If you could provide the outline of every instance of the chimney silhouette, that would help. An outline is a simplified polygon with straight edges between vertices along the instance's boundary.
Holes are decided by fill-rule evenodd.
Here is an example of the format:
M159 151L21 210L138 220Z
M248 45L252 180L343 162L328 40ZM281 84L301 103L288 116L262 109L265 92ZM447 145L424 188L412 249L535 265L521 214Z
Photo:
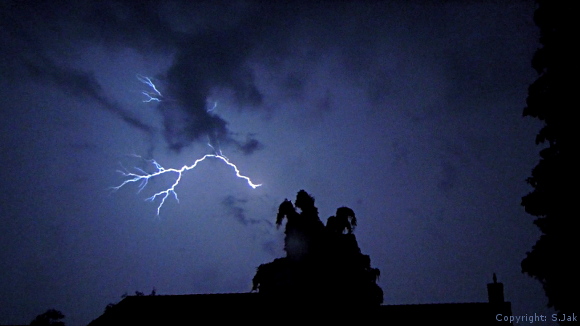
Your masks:
M488 295L488 299L489 303L495 304L496 303L503 303L504 301L504 296L503 283L499 283L497 282L497 278L495 273L493 273L493 283L488 283L487 285Z

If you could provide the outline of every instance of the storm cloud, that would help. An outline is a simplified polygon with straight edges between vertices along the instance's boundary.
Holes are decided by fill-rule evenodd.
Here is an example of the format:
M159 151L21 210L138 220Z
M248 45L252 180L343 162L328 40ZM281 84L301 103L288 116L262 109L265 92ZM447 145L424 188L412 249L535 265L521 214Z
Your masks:
M168 10L175 4L118 2L111 1L97 2L65 3L55 8L41 3L23 5L11 2L4 4L3 31L9 33L3 40L3 51L8 61L3 67L8 75L22 66L27 74L52 82L66 91L81 96L88 96L132 126L151 134L154 128L141 121L137 116L122 108L103 93L102 88L91 72L67 65L58 54L84 44L99 42L112 49L131 47L143 53L162 52L172 56L173 60L167 71L156 78L162 81L165 98L158 106L158 111L163 119L163 135L169 148L178 152L195 142L210 143L214 148L231 145L242 153L248 155L264 146L251 134L240 137L230 131L227 121L217 113L211 112L212 94L223 93L229 94L231 102L240 109L250 108L255 109L261 106L263 96L256 86L254 73L249 64L249 59L270 40L272 16L264 20L263 11L249 10L241 13L242 18L232 16L239 13L230 3L224 3L208 17L204 17L205 23L183 30L178 17L168 16ZM191 3L184 6L185 12L193 13L205 5ZM82 22L82 28L66 28ZM77 12L81 15L68 16L69 12ZM224 21L224 16L231 16L232 21ZM41 30L35 29L37 25L48 27ZM57 38L60 42L47 41ZM188 21L192 17L181 16ZM33 24L24 23L33 20Z
M540 284L521 274L520 262L537 238L537 229L518 203L529 190L525 180L537 162L536 125L521 117L528 86L536 77L529 64L538 42L531 1L286 1L56 1L0 1L0 94L3 118L0 122L1 184L0 215L4 231L0 239L0 281L0 324L22 324L51 307L64 311L67 325L86 324L123 293L148 292L154 287L162 294L250 291L256 267L284 254L283 231L274 225L279 204L302 188L314 195L323 222L341 206L351 207L357 214L356 241L381 271L386 304L486 301L485 285L496 272L516 313L542 313L545 304ZM173 172L150 179L144 188L133 182L113 194L106 189L124 182L117 169L155 171L151 158L168 170L192 164L197 158L220 152L261 187L253 189L221 160L209 159L183 174L176 189L179 200L169 196L157 218L158 197L153 203L142 200L172 185L178 176ZM145 102L152 88L142 82L145 75L160 89L160 101Z

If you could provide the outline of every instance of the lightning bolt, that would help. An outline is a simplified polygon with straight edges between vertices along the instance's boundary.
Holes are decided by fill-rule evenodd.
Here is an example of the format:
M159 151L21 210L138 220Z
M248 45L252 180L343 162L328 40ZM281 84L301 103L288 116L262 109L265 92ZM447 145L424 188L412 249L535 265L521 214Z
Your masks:
M129 179L126 180L118 186L111 188L115 191L130 183L140 183L138 193L142 191L147 186L149 179L165 174L172 173L177 174L177 177L172 185L166 189L156 193L150 197L146 198L146 201L154 202L159 197L161 200L157 208L157 215L159 215L161 209L167 198L172 194L178 203L179 201L175 188L178 186L184 172L194 169L201 162L209 158L214 158L223 162L233 168L237 177L245 180L249 186L255 189L262 185L253 183L249 177L242 175L237 166L229 161L225 156L218 154L207 154L197 160L191 165L185 165L179 169L171 168L167 169L154 160L148 160L156 169L156 171L152 173L148 173L141 169L135 168L139 173L118 170L118 172Z
M142 101L144 102L150 102L155 101L159 102L162 100L158 97L164 97L161 93L156 87L149 77L143 76L138 74L136 76L139 81L149 86L154 91L142 91L142 94L146 96L148 98L145 100Z
M219 147L219 142L217 146L218 149L212 146L208 135L208 141L207 145L212 148L215 154L207 154L200 158L194 161L193 165L185 165L179 169L173 168L165 168L154 159L146 160L154 166L157 171L149 173L140 168L134 167L137 172L131 172L126 169L117 171L127 179L117 186L110 188L115 192L126 185L132 183L139 183L138 194L147 186L149 180L158 176L165 174L175 173L177 176L172 185L167 189L160 191L144 200L153 202L160 197L160 202L157 208L157 215L160 215L160 211L168 197L172 195L179 204L179 199L177 195L176 188L180 182L184 172L194 169L200 163L207 159L218 159L232 168L235 172L236 177L245 180L249 186L255 189L262 185L253 183L249 177L242 175L237 166L233 163L224 155ZM149 98L143 102L161 101L160 97L163 97L161 93L156 87L149 77L137 75L137 79L150 87L154 91L145 91L141 92ZM210 111L218 105L216 101L213 107ZM134 155L136 157L143 158L137 155Z
M213 106L212 108L207 110L207 112L212 112L217 107L217 103L219 102L215 101Z

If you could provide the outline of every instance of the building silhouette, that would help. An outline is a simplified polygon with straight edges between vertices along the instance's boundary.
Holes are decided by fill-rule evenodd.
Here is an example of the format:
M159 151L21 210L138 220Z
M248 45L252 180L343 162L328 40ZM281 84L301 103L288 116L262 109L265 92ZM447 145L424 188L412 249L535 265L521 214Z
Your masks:
M214 294L127 296L118 304L108 306L104 314L88 325L154 324L192 324L200 321L270 323L278 321L297 321L351 322L355 323L372 322L390 323L394 325L417 325L442 322L448 325L488 325L509 324L501 321L503 316L511 316L511 304L504 301L503 284L498 282L494 273L492 283L488 284L488 302L402 305L383 305L383 292L377 283L381 271L372 267L370 257L361 252L354 234L357 221L354 211L346 206L338 208L335 215L328 218L326 226L320 221L314 198L302 189L294 202L285 199L279 207L276 223L279 227L285 223L285 256L259 266L253 280L253 288L251 293L234 293Z
M155 325L196 324L210 322L251 322L255 324L269 324L276 321L280 322L314 320L380 323L384 325L429 325L440 322L446 325L467 325L476 326L511 325L511 323L497 320L505 316L511 316L511 303L503 300L503 283L494 282L487 285L489 302L451 303L394 305L381 305L374 307L355 307L338 304L330 305L321 302L314 306L304 304L297 298L292 298L296 301L273 301L270 296L257 293L195 294L183 295L127 296L117 304L107 309L104 314L92 321L88 326L144 324Z

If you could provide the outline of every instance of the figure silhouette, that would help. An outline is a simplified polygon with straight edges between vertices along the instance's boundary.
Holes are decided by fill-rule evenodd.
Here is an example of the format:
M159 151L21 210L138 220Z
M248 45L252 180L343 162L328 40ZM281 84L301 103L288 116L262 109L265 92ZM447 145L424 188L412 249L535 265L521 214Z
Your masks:
M253 280L253 290L261 294L273 296L278 301L290 302L304 306L325 304L345 306L371 307L381 305L384 293L376 283L380 274L379 270L371 267L370 257L361 253L354 232L357 222L354 211L347 207L340 207L334 216L328 218L326 226L320 221L314 198L305 191L300 189L293 204L287 199L280 204L276 222L278 228L286 218L285 233L285 245L286 257L278 258L271 262L259 266Z

